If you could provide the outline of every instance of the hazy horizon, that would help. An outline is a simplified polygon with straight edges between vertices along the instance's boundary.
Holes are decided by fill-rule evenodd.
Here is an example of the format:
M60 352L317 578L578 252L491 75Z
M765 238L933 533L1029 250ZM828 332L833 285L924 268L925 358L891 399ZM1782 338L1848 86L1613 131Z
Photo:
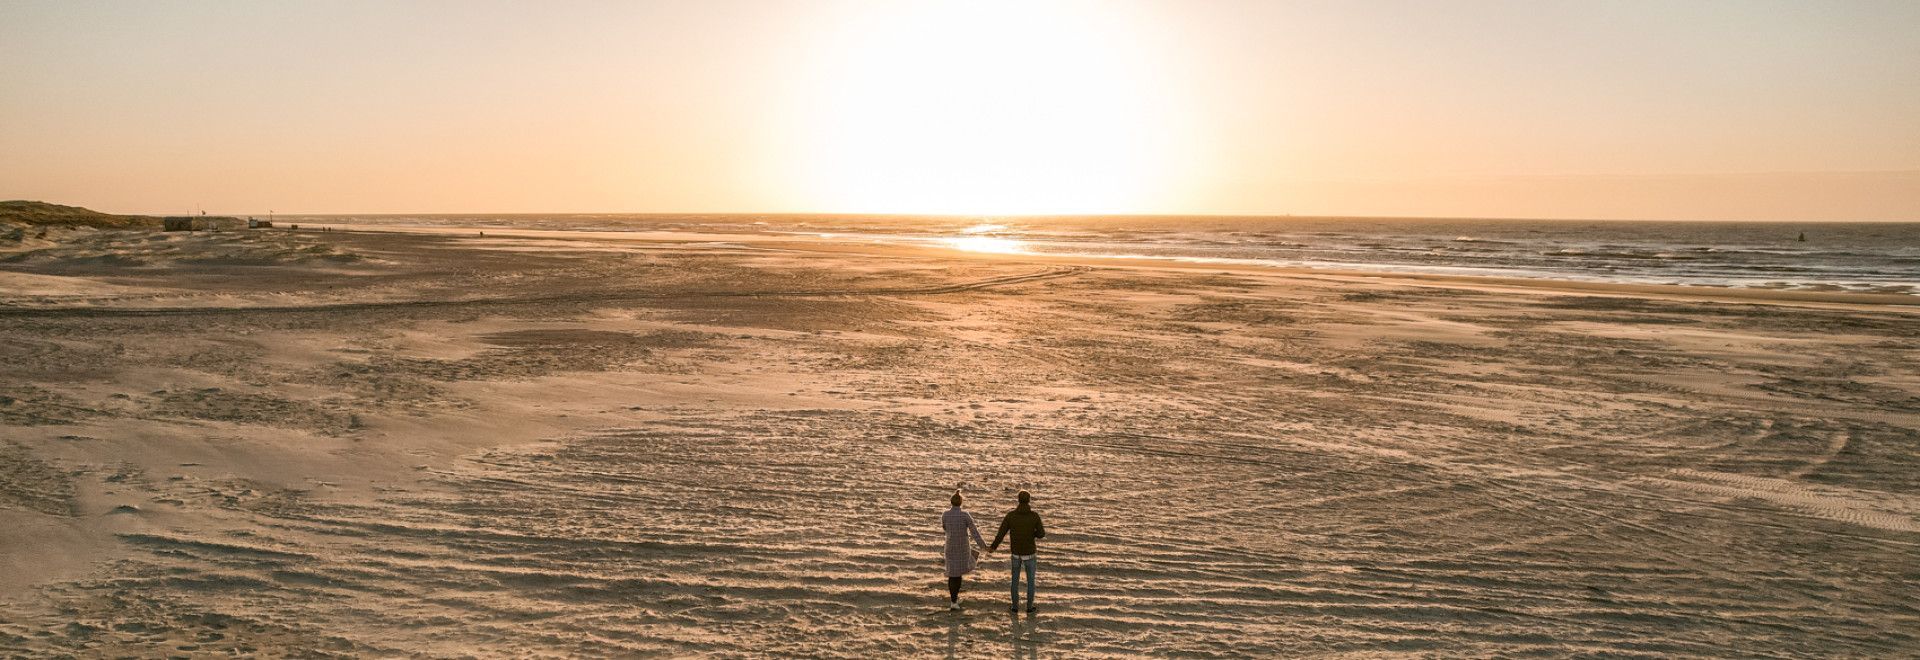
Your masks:
M1329 216L1616 220L1920 221L1920 56L1920 4L1899 2L1479 3L859 2L735 2L700 3L437 3L19 2L0 7L0 195L126 213L442 214L556 213L754 213L1028 216L1067 215Z
M766 211L715 211L703 210L681 211L528 211L494 212L466 210L438 211L275 211L276 215L286 217L392 218L419 217L453 218L468 217L546 216L559 217L725 217L730 216L770 218L840 218L986 220L1102 219L1139 219L1172 218L1269 220L1285 218L1428 221L1545 222L1611 222L1634 223L1686 222L1775 224L1920 224L1920 219L1819 219L1669 218L1480 216L1315 214L1279 213L1060 213L1038 214L928 213ZM269 211L206 210L207 215L232 216L265 216ZM127 215L163 215L167 213L128 212Z

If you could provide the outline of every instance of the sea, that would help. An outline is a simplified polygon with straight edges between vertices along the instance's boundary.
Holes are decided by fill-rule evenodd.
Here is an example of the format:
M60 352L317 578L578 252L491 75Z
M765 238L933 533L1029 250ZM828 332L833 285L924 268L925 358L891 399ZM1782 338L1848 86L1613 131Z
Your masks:
M702 214L453 215L282 216L286 221L609 231L677 231L730 234L783 234L839 241L923 245L975 252L1097 256L1202 263L1627 283L1920 295L1920 223L1613 221L1311 217L1135 216L1007 217Z

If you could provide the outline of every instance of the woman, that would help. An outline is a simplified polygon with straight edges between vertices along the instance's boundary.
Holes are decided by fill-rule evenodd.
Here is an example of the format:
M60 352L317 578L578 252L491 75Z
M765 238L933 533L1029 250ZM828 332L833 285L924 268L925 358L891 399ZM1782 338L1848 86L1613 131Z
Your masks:
M960 491L956 490L950 500L952 507L944 514L942 523L946 534L945 559L950 599L950 611L959 611L958 597L964 575L972 571L975 567L979 549L984 549L986 545L972 516L961 508L963 500ZM973 542L970 547L967 537L970 533Z

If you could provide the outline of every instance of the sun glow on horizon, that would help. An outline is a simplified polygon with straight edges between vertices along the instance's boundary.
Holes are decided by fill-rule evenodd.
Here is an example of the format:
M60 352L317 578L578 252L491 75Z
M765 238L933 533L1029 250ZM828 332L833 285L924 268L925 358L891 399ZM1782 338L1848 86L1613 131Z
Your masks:
M812 100L801 114L798 186L820 206L842 212L1008 215L1019 214L1140 212L1165 203L1181 171L1180 94L1168 93L1165 61L1141 18L1091 5L991 1L886 4L849 18L832 31L807 94Z
M282 0L224 12L201 0L0 3L0 199L37 199L125 214L215 214L696 213L927 215L941 220L1048 215L1313 215L1675 220L1915 221L1920 212L1920 84L1920 2L1845 0L1822 4L1763 2L1292 2L1269 0L733 0L534 3Z

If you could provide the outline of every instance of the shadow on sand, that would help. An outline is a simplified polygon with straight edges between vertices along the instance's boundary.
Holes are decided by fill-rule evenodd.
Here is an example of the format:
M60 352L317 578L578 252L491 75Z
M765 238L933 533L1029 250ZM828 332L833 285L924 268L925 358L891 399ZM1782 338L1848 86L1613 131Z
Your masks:
M1041 645L1040 625L1037 618L1032 615L1023 615L1008 613L1007 639L1010 649L1010 658L1037 660ZM947 630L945 659L952 660L962 657L962 636L970 619L963 616L950 617Z

